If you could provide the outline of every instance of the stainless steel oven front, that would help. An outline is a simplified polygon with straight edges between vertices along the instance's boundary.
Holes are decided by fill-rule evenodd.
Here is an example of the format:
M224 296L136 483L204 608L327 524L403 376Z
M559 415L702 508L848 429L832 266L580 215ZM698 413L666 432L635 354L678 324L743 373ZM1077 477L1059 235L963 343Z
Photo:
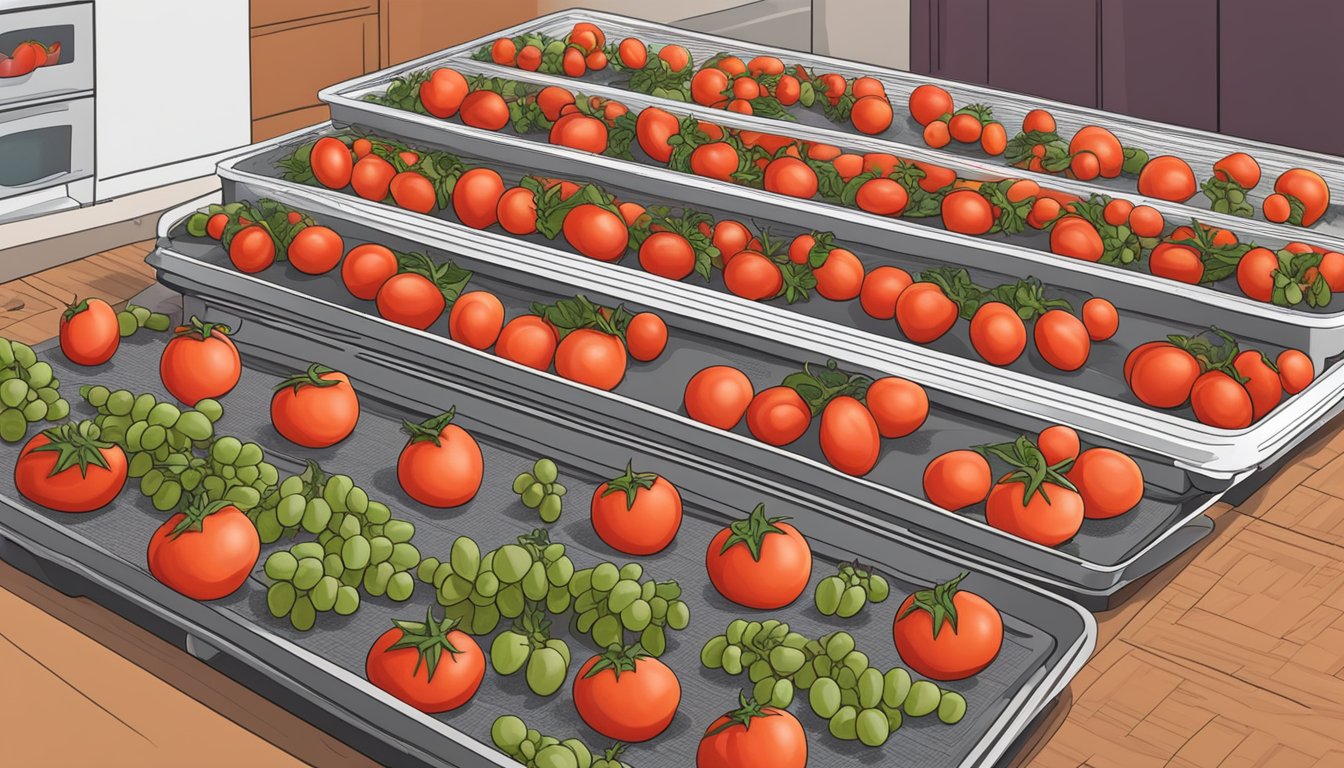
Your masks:
M0 110L14 105L56 97L69 97L92 92L94 87L93 12L90 2L41 5L30 0L0 0L0 56L9 60L0 59ZM30 50L20 50L20 45L34 43Z

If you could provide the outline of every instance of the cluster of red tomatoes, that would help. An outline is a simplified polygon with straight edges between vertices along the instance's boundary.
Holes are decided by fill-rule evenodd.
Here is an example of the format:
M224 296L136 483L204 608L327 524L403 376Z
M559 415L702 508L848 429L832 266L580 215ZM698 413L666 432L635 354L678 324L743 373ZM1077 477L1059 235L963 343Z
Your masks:
M1261 419L1279 404L1284 394L1294 395L1306 388L1314 378L1314 367L1309 357L1300 351L1292 349L1282 351L1272 363L1262 351L1251 349L1242 350L1233 338L1212 328L1208 333L1189 337L1172 335L1166 340L1149 342L1136 347L1128 356L1124 365L1125 380L1136 397L1146 405L1164 409L1179 408L1189 404L1200 423L1224 429L1242 429Z
M926 467L923 478L924 493L931 503L953 512L983 503L988 524L1026 540L1053 548L1075 537L1085 519L1110 519L1132 510L1143 499L1144 483L1141 469L1131 457L1110 448L1094 447L1082 451L1078 434L1068 426L1056 425L1043 430L1034 442L1024 435L1013 442L945 453L933 459ZM1006 464L1009 471L995 480L990 459Z
M687 382L684 395L685 412L692 419L723 430L732 430L744 419L754 438L775 447L793 443L807 432L815 415L820 414L819 444L828 462L838 470L860 477L871 471L879 458L882 438L899 438L915 432L928 417L928 400L922 386L898 377L886 377L872 381L836 370L833 366L815 370L809 366L785 379L785 383L756 391L747 375L734 367L721 365L702 369ZM806 400L800 389L810 393Z
M648 77L630 79L629 88L664 97L671 91L700 105L745 114L775 115L798 104L811 108L820 95L830 107L827 114L837 121L848 119L858 131L877 135L890 127L894 114L881 81L871 77L846 78L833 72L817 75L800 65L789 66L775 56L757 56L748 61L726 53L712 57L696 68L691 54L682 45L670 44L654 47L633 36L609 47L601 27L581 21L562 40L534 34L496 40L477 57L530 71L562 73L575 79L613 64L621 69L647 73Z
M59 41L48 46L32 40L19 43L8 56L0 52L0 78L8 78L24 76L41 67L56 65L60 63L61 45Z

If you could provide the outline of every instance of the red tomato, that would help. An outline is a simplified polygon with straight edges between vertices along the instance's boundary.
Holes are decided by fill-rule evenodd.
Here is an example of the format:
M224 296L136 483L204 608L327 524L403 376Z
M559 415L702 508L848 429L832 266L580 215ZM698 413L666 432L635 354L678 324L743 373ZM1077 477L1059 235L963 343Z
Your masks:
M269 268L275 261L275 243L269 232L259 225L252 225L244 228L233 235L228 248L231 263L239 270L246 273L257 273Z
M391 277L382 284L376 295L376 304L380 315L387 320L423 330L433 324L443 313L446 303L443 293L431 280L418 273L404 272Z
M747 376L738 369L727 366L711 366L696 373L689 381L685 389L684 402L687 414L692 419L723 430L731 430L740 422L754 396L753 386Z
M1044 360L1055 368L1065 371L1076 371L1085 364L1089 356L1091 343L1088 332L1083 322L1073 315L1061 308L1048 311L1037 320L1034 330L1034 337L1037 348Z
M792 604L807 587L811 575L812 559L810 547L802 534L782 517L766 518L764 504L758 504L749 517L735 522L718 532L710 542L706 555L706 565L710 579L716 590L727 599L742 606L757 609L777 609Z
M577 112L572 112L562 116L552 126L548 139L551 144L568 147L600 155L606 150L608 143L608 132L606 124L600 119Z
M990 492L993 480L988 462L980 453L969 450L954 450L935 457L927 466L923 475L923 487L926 498L935 505L949 511L955 511L983 502Z
M584 723L607 738L620 742L633 743L648 741L665 731L676 714L681 698L681 688L676 675L663 663L636 649L610 650L590 659L582 665L574 677L573 696L576 709Z
M611 391L623 380L627 364L627 351L619 337L594 328L582 328L570 332L559 343L555 358L556 373L565 378L599 389Z
M59 326L59 344L64 355L73 363L86 366L100 365L110 360L119 347L120 332L116 312L103 299L92 298L70 304L62 315Z
M756 301L767 301L779 295L783 288L783 276L778 266L771 260L762 254L752 251L743 251L732 257L723 270L723 278L729 291L740 297Z
M1079 494L1060 485L1047 481L1041 484L1037 490L1024 500L1028 487L1025 482L1008 476L995 485L989 493L986 505L986 520L989 525L1021 538L1049 547L1055 547L1074 537L1080 528L1084 518L1084 502Z
M897 303L902 292L912 285L912 279L908 272L896 267L883 265L871 270L864 278L859 297L861 306L869 316L882 320L888 320L895 317Z
M384 283L396 274L398 269L397 256L389 249L380 245L369 243L353 247L346 256L341 268L342 279L348 291L357 298L364 300L373 300Z
M522 187L515 187L503 192L497 205L496 216L498 222L503 229L514 235L528 235L536 232L537 214L535 196L532 190Z
M1300 351L1293 349L1289 349L1281 353L1275 361L1284 390L1290 395L1294 395L1300 392L1310 384L1314 378L1314 367L1310 358Z
M773 159L766 167L764 177L764 187L766 191L804 199L812 198L817 194L818 182L815 172L802 160L786 156Z
M814 276L816 280L816 290L822 296L833 301L847 301L860 295L863 286L865 274L863 265L856 255L844 248L832 248L821 266L814 269Z
M909 98L909 108L912 116L921 125L925 126L954 111L954 103L947 91L935 85L925 84L914 89Z
M292 376L278 386L271 402L271 420L277 431L284 437L294 443L309 448L325 448L340 442L352 433L358 421L360 409L356 392L345 374L314 364L306 372Z
M746 412L747 425L753 436L769 445L782 446L793 442L804 434L810 424L812 416L809 406L794 389L784 386L776 386L762 390L754 396Z
M438 118L449 118L456 114L468 95L468 84L465 78L457 71L446 67L442 67L435 70L428 79L421 84L419 90L420 101L428 112Z
M1046 465L1052 467L1066 461L1075 461L1079 454L1080 446L1079 437L1075 430L1067 426L1061 425L1054 425L1041 431L1038 437L1037 446L1045 459Z
M626 554L641 556L657 553L666 548L676 537L682 518L682 501L677 489L665 479L654 473L635 473L628 464L624 474L604 483L595 490L591 504L591 522L598 537L610 547Z
M981 596L959 589L959 584L966 577L964 573L943 585L941 590L924 590L907 597L897 612L893 628L894 641L900 657L914 672L935 680L945 681L965 679L985 669L996 657L1002 645L1003 626L999 611Z
M1133 459L1118 451L1107 448L1091 448L1081 453L1065 477L1074 484L1083 500L1085 518L1091 519L1104 519L1124 514L1139 504L1143 497L1144 483L1141 469Z
M161 380L169 393L188 406L195 406L201 399L221 397L235 387L241 377L241 363L237 349L228 337L228 327L212 323L203 323L193 316L189 325L179 327L174 338L167 343L161 356L160 367Z
M173 515L156 530L148 544L147 561L150 572L157 580L184 595L200 601L220 599L232 594L242 586L256 565L260 551L260 543L256 528L246 515L236 507L223 502L208 504L191 504L185 512Z
M406 493L417 502L434 508L450 508L460 506L471 500L479 490L483 475L483 462L480 448L470 433L451 422L455 415L455 408L418 424L406 424L411 437L399 456L397 467L398 482Z
M1118 312L1113 304L1104 298L1094 297L1085 302L1082 309L1082 320L1089 337L1093 341L1098 342L1107 340L1114 336L1118 329L1119 321Z
M344 252L344 244L342 238L333 230L324 226L308 226L298 232L294 237L287 250L287 258L296 269L307 274L323 274L334 268L340 261Z
M1250 425L1253 415L1252 401L1244 386L1222 370L1210 370L1197 378L1192 388L1190 402L1196 418L1202 423L1222 429L1241 429Z
M1239 353L1234 360L1233 364L1238 373L1247 379L1244 385L1251 400L1253 421L1257 421L1276 407L1282 399L1283 391L1278 372L1270 365L1262 352L1255 350L1246 350Z
M15 487L23 497L43 507L62 512L89 512L102 508L112 501L121 490L127 479L127 460L121 448L113 443L101 440L98 428L91 422L67 423L37 433L25 444L16 463L14 477Z
M1149 269L1152 274L1169 279L1196 285L1203 281L1204 265L1198 252L1186 246L1165 242L1158 244L1149 255Z
M949 231L972 235L984 235L993 227L995 220L991 205L987 199L975 190L962 189L951 192L944 197L941 204L941 213L944 225Z
M641 362L649 362L659 357L665 349L668 338L668 328L659 316L650 312L642 312L636 314L628 323L625 333L625 340L630 356Z
M880 436L878 426L869 410L854 397L840 396L830 401L823 410L820 425L819 439L823 455L834 468L851 475L860 476L868 474L876 464L880 453Z
M350 150L341 140L333 137L323 137L314 144L309 154L309 163L316 180L324 186L333 189L341 189L350 184L353 170L353 162Z
M467 95L461 104L459 117L466 125L491 131L499 131L507 125L510 117L508 104L500 94L492 91L474 91Z
M641 267L651 273L673 280L681 280L691 274L695 267L696 255L688 240L680 234L668 231L660 231L652 233L641 245L638 253Z
M1145 404L1159 408L1176 408L1184 404L1189 398L1195 382L1201 372L1200 365L1190 353L1166 342L1160 342L1154 346L1145 345L1134 350L1127 359L1126 366L1129 370L1127 378L1136 397Z
M956 322L958 315L957 306L936 283L920 282L912 285L901 292L896 302L895 315L897 324L905 336L916 343L926 344L936 340L949 331Z
M424 622L397 621L395 627L380 635L371 648L366 659L366 675L371 683L418 710L431 714L451 711L464 705L475 695L484 677L485 661L483 653L473 638L457 628L457 620L435 621L431 608Z
M719 250L725 265L735 256L747 248L752 240L751 232L741 223L733 220L721 220L714 225L712 239L713 246Z
M389 191L395 204L403 209L426 214L434 210L437 204L437 195L431 182L420 172L407 170L394 175L389 185Z
M618 56L623 66L630 69L643 69L647 63L648 47L640 40L633 38L626 38L618 46Z
M806 735L802 726L796 718L786 710L763 706L752 701L744 703L741 708L720 717L710 724L697 749L696 768L806 768L808 756Z
M460 296L454 303L449 315L449 334L452 339L475 349L482 350L487 349L495 344L501 333L504 321L505 311L503 305L495 295L487 291L471 291Z
M454 212L462 223L477 229L484 229L496 223L498 208L506 186L497 172L487 168L474 168L461 175L453 188L452 203Z
M1015 309L1001 302L992 301L982 304L971 319L970 336L973 347L982 358L993 365L1003 366L1014 362L1024 350L1027 342L1026 328Z
M571 210L565 217L562 228L566 241L581 254L603 261L616 261L624 255L628 246L629 229L619 214L594 204L582 204Z
M866 395L866 404L878 428L879 434L886 438L899 438L915 432L927 419L929 407L927 395L923 388L916 383L897 377L884 377L874 381L869 385Z
M396 176L396 170L391 164L379 156L371 154L362 158L354 165L351 184L356 194L365 199L377 202L383 202L389 195L391 181Z
M1159 156L1151 159L1146 163L1139 174L1138 188L1141 195L1177 202L1185 202L1198 191L1198 185L1193 172L1186 162L1175 156Z
M547 371L552 363L558 341L554 328L542 318L535 315L523 315L513 319L503 326L495 343L495 353L499 356L537 370Z
M672 148L668 141L670 137L678 134L680 130L680 121L673 115L656 107L649 107L640 111L636 123L636 139L641 149L653 159L661 163L666 163L670 160Z

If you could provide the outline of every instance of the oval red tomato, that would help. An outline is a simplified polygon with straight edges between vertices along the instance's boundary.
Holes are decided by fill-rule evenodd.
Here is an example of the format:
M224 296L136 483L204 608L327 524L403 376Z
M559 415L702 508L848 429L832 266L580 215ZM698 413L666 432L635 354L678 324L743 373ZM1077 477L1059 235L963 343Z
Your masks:
M340 442L352 433L358 421L360 410L357 394L346 375L315 363L304 373L291 376L278 385L271 401L271 420L277 431L284 437L295 444L310 448L325 448Z
M197 600L214 600L233 594L246 580L256 565L260 550L260 543L255 525L236 507L224 502L208 503L201 501L190 504L186 510L171 517L154 532L148 545L147 562L151 573L162 583L182 594Z

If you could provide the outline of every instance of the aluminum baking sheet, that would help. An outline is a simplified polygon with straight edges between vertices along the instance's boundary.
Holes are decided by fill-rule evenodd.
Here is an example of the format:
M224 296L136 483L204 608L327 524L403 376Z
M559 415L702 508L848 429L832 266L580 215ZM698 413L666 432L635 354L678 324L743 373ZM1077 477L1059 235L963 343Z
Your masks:
M656 45L675 43L687 48L696 63L720 53L732 53L746 60L757 55L774 55L789 65L799 63L819 73L834 72L851 79L863 75L881 80L892 105L895 118L891 127L873 138L924 148L923 127L910 116L907 106L912 90L929 82L947 90L958 107L976 103L987 104L1012 137L1018 130L1027 111L1044 108L1054 115L1060 136L1067 138L1086 125L1106 127L1126 146L1141 147L1153 156L1174 154L1188 161L1200 182L1211 176L1213 163L1232 152L1249 152L1260 164L1263 172L1260 185L1248 195L1258 220L1264 221L1260 206L1279 174L1291 168L1306 168L1320 174L1335 193L1326 214L1309 229L1296 228L1305 237L1308 232L1337 237L1344 236L1344 216L1340 204L1344 191L1344 160L1334 155L1312 152L1047 100L1043 98L808 53L755 44L619 15L580 9L570 9L547 15L450 49L453 60L461 61L497 38L533 32L563 38L577 21L590 21L604 30L610 44L631 36ZM758 126L781 130L780 126L803 125L841 135L864 136L849 125L832 122L818 111L799 108L789 110L798 121L752 118ZM1011 168L1000 159L986 156L976 144L964 145L954 142L937 152L982 162L991 167ZM629 75L611 68L576 79L559 78L570 83L597 83L625 90ZM1126 176L1114 179L1096 179L1093 185L1124 197L1138 198L1136 177ZM1211 200L1198 192L1183 206L1207 212ZM1043 184L1057 175L1029 173ZM512 67L492 67L501 73L519 71ZM1013 168L1013 174L1028 172Z
M426 555L445 554L456 535L470 535L486 546L497 546L536 527L535 513L521 507L508 486L540 453L555 457L570 488L565 516L551 531L579 568L613 558L590 529L581 501L631 457L638 466L655 467L682 488L687 511L678 539L667 551L641 560L650 577L679 579L693 616L688 630L673 635L663 660L678 673L683 687L682 709L666 734L649 745L631 747L626 758L646 768L682 768L691 763L698 739L717 712L732 706L744 679L700 669L699 649L734 617L750 613L719 598L704 574L703 548L725 519L762 500L773 513L791 515L813 543L817 578L839 561L855 557L877 564L892 582L893 598L844 625L878 666L900 663L890 642L889 619L900 596L922 585L955 576L965 565L936 547L907 537L893 538L797 502L771 488L742 484L725 496L716 469L671 455L640 439L626 440L599 428L508 402L469 379L430 383L409 374L386 390L353 376L363 407L357 433L336 447L315 451L299 451L275 434L266 407L280 372L336 351L332 343L290 337L285 344L303 357L291 357L265 341L257 347L251 326L243 324L235 338L245 357L245 374L227 397L218 433L258 441L283 471L297 471L310 456L332 471L344 472L416 526L414 542ZM84 577L153 618L181 628L199 656L217 653L244 665L261 688L279 687L330 713L341 726L337 737L363 736L380 742L379 758L394 765L503 766L515 764L490 746L489 727L499 714L515 713L546 734L577 736L594 747L603 741L576 717L567 688L549 700L532 696L519 679L489 673L474 700L455 712L434 716L420 714L366 683L362 672L368 648L394 617L417 618L434 599L422 584L404 605L363 595L359 610L349 618L323 614L314 630L301 634L267 612L261 573L228 598L206 603L194 602L157 583L147 571L144 552L149 536L163 520L131 484L107 509L77 516L38 509L17 494L10 473L0 479L0 536ZM995 762L1042 707L1074 676L1095 645L1095 622L1076 606L999 574L978 570L964 583L1000 607L1005 623L1004 650L984 674L946 687L962 692L970 705L966 719L951 728L935 722L908 722L879 753L832 739L804 704L794 705L810 734L809 749L826 766L860 766L896 753L926 766L976 766ZM421 418L456 404L459 424L475 435L483 450L487 482L472 503L448 513L423 509L400 493L391 465L406 439L398 430L401 418ZM74 401L76 417L92 413L73 392L81 382L151 392L166 398L156 374L164 338L142 333L124 342L113 362L94 368L72 367L49 343L40 349ZM772 614L808 634L830 631L835 625L802 603ZM560 627L578 662L592 649ZM3 445L0 454L12 464L19 446Z
M273 162L298 146L336 129L324 125L280 137L219 164L226 194L270 196L301 207L322 204L335 211L358 211L379 225L446 239L458 249L495 250L502 254L544 254L545 270L572 269L641 288L652 302L664 296L675 307L687 302L711 306L729 322L768 337L796 332L805 339L800 346L824 355L868 362L882 372L897 373L915 366L945 378L953 391L1048 420L1065 420L1082 429L1175 458L1182 467L1213 476L1236 478L1284 453L1344 406L1344 369L1333 356L1317 366L1321 374L1311 386L1250 427L1242 430L1223 430L1202 425L1185 414L1149 409L1125 392L1120 376L1125 353L1116 349L1107 373L1110 383L1094 392L1078 382L1092 375L1091 371L1063 377L1069 381L1043 379L1027 360L1020 371L998 368L947 351L914 345L855 327L854 318L842 325L696 287L689 283L675 283L638 271L569 256L555 258L556 250L538 245L530 247L512 236L465 228L443 218L422 215L366 201L352 195L281 181ZM663 188L642 177L636 199L666 199L715 210L737 211L737 218L754 217L759 210L780 218L790 209L752 209L747 198L731 202L698 193L699 187L679 182ZM570 159L554 167L534 168L530 158L513 158L533 172L594 181L607 186L637 185L621 167L604 174L608 162L588 155L589 161ZM827 214L811 218L798 208L793 226L835 232L842 242L862 242ZM1078 284L1073 290L1102 293L1123 308L1138 307L1178 315L1179 303L1131 303L1110 290ZM956 251L926 251L929 241L920 237L906 247L875 246L915 257L930 252L939 260L957 264ZM1176 316L1168 327L1194 333L1212 320L1208 317L1185 326ZM991 272L1005 269L986 260L974 266ZM1055 286L1053 277L1030 272ZM508 161L490 161L491 165L508 168ZM1261 330L1274 330L1275 324L1268 321ZM497 149L494 138L481 143Z
M1144 467L1148 498L1132 513L1109 520L1087 521L1077 537L1055 549L1032 544L987 526L981 510L953 514L923 501L921 473L929 460L938 453L1037 432L1049 423L930 387L931 417L915 435L886 443L876 468L862 479L832 470L818 449L817 423L797 442L781 450L757 442L741 424L731 435L685 418L681 401L685 384L696 371L713 364L732 364L747 373L759 387L778 382L805 362L825 362L786 338L759 338L687 308L656 307L670 329L669 349L652 364L634 364L611 395L575 385L464 347L447 338L446 318L422 333L377 318L371 304L351 297L336 274L306 276L286 264L249 277L235 271L216 242L187 235L171 225L151 261L165 283L249 324L292 330L294 336L322 335L337 327L350 345L387 357L389 365L430 372L443 379L489 374L496 379L507 379L515 397L544 408L582 409L591 419L622 422L634 429L649 428L687 451L713 455L717 462L802 488L818 500L834 499L869 514L876 523L915 530L922 535L967 549L1022 574L1066 590L1103 591L1117 589L1180 553L1166 541L1196 518L1233 483L1181 470L1170 457L1128 449ZM526 312L530 304L580 292L599 303L624 305L633 312L653 308L640 293L527 263L516 252L508 261L451 253L454 262L475 272L467 288L488 290L500 297L509 317ZM388 231L319 214L319 220L336 229L348 244L373 241L401 250L427 250L423 240L394 237ZM874 374L841 358L841 368ZM1112 441L1088 436L1087 444L1115 445ZM440 261L445 252L429 250Z
M1239 327L1262 327L1266 321L1281 321L1301 328L1301 335L1321 346L1311 353L1329 357L1344 351L1344 313L1338 300L1323 308L1281 307L1247 298L1231 276L1215 284L1194 286L1155 276L1142 267L1118 267L1053 255L1048 248L1048 235L1033 230L1007 238L998 235L977 238L943 231L939 217L908 219L883 217L814 200L804 201L693 175L687 187L698 190L695 199L711 199L723 194L736 199L722 205L754 211L775 206L808 219L811 213L845 222L841 225L876 229L871 235L890 243L896 238L921 237L979 251L979 255L957 251L960 264L1010 261L1026 272L1074 273L1052 277L1050 281L1139 296L1151 306L1170 306L1177 319ZM335 119L500 160L520 162L521 153L538 166L565 165L559 158L577 158L598 166L593 172L637 177L642 182L686 177L650 159L632 142L633 161L621 161L551 145L539 134L517 135L510 126L494 133L363 100L366 95L384 92L393 77L432 65L440 59L423 59L346 82L322 91ZM680 114L693 114L721 125L751 130L766 130L835 145L858 153L885 152L949 167L965 178L992 180L1023 177L1026 173L987 161L944 154L918 146L895 145L872 137L824 132L810 126L763 121L734 113L593 85L582 89L584 93L618 99L633 110L655 105ZM1240 238L1277 250L1302 238L1323 249L1344 251L1344 237L1220 214L1050 175L1039 180L1045 186L1085 198L1093 193L1106 193L1156 207L1169 223L1189 224L1192 219L1237 233ZM462 57L456 47L439 55L465 74L480 73L541 85L576 86L571 79L500 67Z

